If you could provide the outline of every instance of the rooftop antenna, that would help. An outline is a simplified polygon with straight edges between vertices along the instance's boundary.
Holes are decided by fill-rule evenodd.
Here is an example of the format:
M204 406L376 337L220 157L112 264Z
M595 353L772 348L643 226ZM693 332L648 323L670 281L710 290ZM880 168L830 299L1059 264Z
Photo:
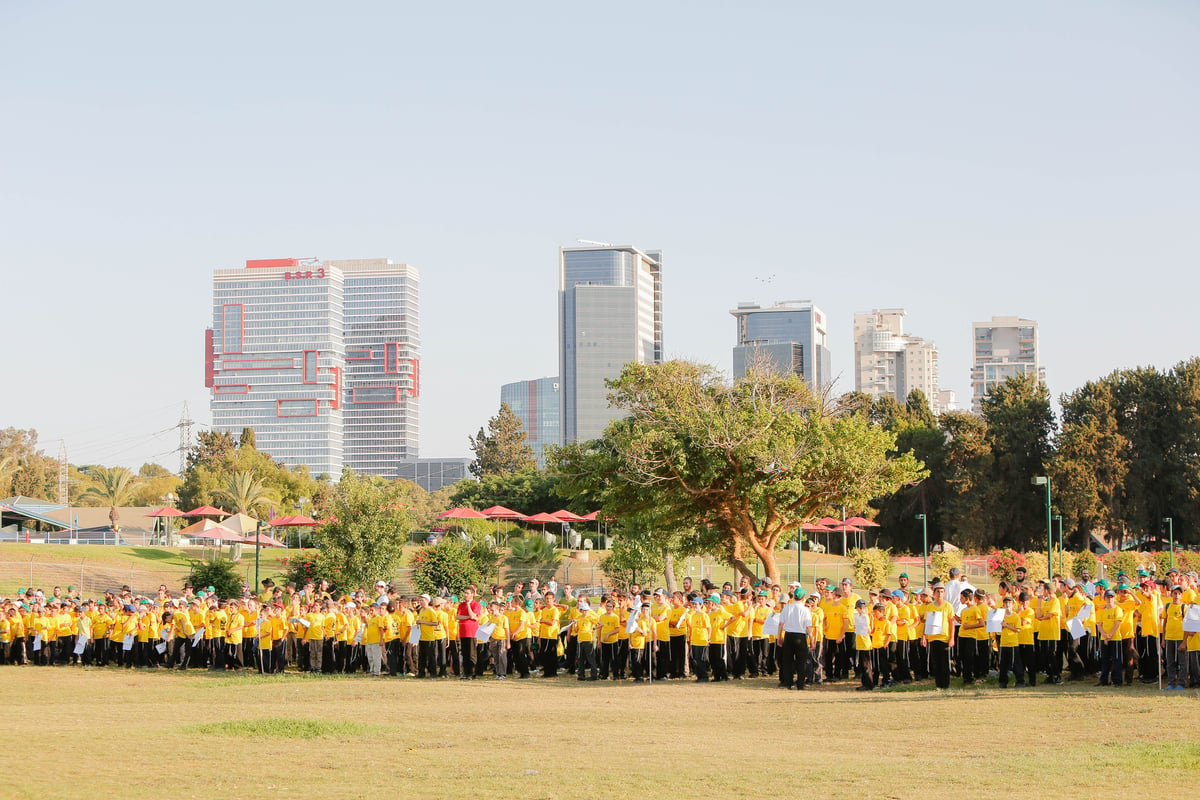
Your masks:
M577 239L577 242L582 244L589 245L607 247L612 247L616 245L610 243L591 240L583 239Z

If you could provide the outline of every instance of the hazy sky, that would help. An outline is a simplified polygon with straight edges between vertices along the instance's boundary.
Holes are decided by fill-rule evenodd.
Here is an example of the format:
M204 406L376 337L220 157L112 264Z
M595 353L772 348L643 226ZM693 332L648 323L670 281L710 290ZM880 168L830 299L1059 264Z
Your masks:
M1119 367L1172 365L1198 352L1193 323L1200 241L1200 3L1172 2L550 3L64 2L0 1L0 251L4 369L0 426L34 427L51 456L63 437L73 463L177 465L175 424L186 400L197 423L210 421L203 379L203 330L211 321L211 271L260 257L389 258L421 269L422 457L468 456L467 437L497 411L501 383L557 374L557 249L583 238L664 250L665 353L731 367L736 302L812 299L828 314L837 390L852 390L852 313L878 307L906 307L907 330L939 344L942 385L969 407L970 323L997 314L1038 319L1049 387L1056 396Z

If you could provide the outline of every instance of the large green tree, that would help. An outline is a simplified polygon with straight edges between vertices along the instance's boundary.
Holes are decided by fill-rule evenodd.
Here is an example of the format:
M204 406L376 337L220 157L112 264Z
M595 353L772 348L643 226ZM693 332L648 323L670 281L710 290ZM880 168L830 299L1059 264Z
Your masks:
M214 497L223 505L237 513L246 514L253 516L264 513L271 505L279 502L278 493L252 472L238 470L229 479L225 488L214 493Z
M910 455L889 456L895 445L894 436L856 414L834 414L799 378L755 370L731 385L712 367L679 360L656 365L628 364L618 378L610 382L610 403L630 415L610 424L603 438L584 449L580 458L559 459L558 470L579 477L591 471L591 481L606 488L605 510L618 517L626 510L638 513L651 509L680 528L707 532L720 547L715 551L745 575L755 574L746 559L757 555L770 578L777 580L776 548L782 538L836 504L862 508L871 499L922 477L922 466Z
M476 436L468 437L471 449L476 455L469 467L471 474L478 478L493 475L503 475L535 468L536 462L521 421L506 403L502 403L497 415L489 419L486 431L481 427Z
M410 532L414 529L412 512L406 507L404 487L377 477L359 476L347 469L329 496L322 501L319 511L329 522L315 530L315 544L320 550L317 563L319 574L329 577L341 588L369 587L377 580L392 580L403 563L403 548Z
M38 448L38 435L36 430L9 427L0 431L0 498L16 495L51 500L57 498L57 478L59 462Z

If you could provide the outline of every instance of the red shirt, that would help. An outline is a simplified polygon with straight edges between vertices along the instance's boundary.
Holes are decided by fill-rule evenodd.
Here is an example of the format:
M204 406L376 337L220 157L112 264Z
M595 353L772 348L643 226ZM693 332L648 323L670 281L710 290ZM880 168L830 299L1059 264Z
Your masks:
M476 636L478 625L477 619L469 619L458 619L458 632L460 638L473 638ZM461 615L465 616L474 611L476 618L482 614L482 605L477 601L461 601L457 608L456 615Z

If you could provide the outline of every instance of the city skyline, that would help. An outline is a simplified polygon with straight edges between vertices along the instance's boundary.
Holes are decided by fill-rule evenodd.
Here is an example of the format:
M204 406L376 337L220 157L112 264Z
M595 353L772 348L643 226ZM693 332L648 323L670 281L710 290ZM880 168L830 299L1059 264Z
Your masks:
M1054 4L850 8L607 5L600 15L569 6L504 15L493 6L403 9L367 1L352 14L300 1L284 17L254 5L105 9L87 3L7 4L0 11L0 64L14 79L0 84L0 100L19 123L0 130L0 145L13 154L0 195L6 306L2 319L8 392L0 393L0 425L37 429L40 447L53 457L64 438L72 463L178 466L176 425L186 400L197 423L208 424L208 392L196 377L197 332L211 322L211 272L248 258L388 256L422 268L422 457L469 456L467 438L497 412L500 385L558 371L556 250L586 239L656 246L668 255L663 290L663 357L701 360L731 372L728 310L741 302L810 297L826 313L835 393L853 387L852 314L868 308L904 307L919 335L938 344L940 383L968 406L973 347L971 322L1009 314L1036 321L1052 397L1121 368L1171 366L1198 353L1181 326L1200 281L1193 264L1200 249L1198 178L1200 8L1188 4L1103 6L1075 0ZM638 50L636 59L593 59L616 40ZM285 42L297 56L284 58L263 42Z

